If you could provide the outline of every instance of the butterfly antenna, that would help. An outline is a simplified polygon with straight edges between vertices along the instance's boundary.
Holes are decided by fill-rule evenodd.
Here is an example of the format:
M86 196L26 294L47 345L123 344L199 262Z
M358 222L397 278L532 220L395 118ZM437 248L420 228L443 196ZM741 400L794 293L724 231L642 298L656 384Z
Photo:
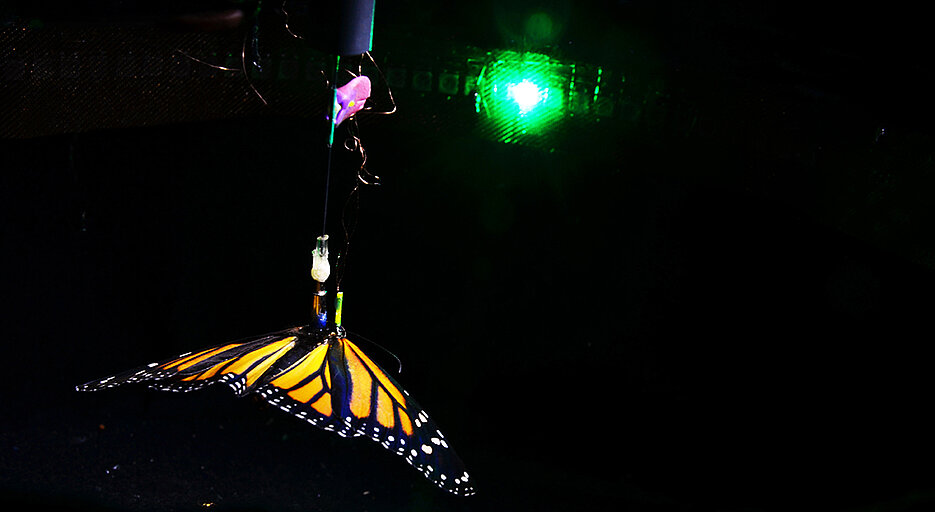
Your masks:
M343 307L343 303L344 291L336 291L334 321L336 330L339 336L343 337L347 334L351 334L355 337L365 341L385 352L395 359L398 365L397 373L402 373L402 364L400 358L386 348L376 342L357 333L346 330L342 325Z
M355 337L365 341L378 348L396 360L398 367L397 373L400 374L402 371L402 364L400 358L394 353L388 349L378 343L363 336L358 333L350 331L346 331Z

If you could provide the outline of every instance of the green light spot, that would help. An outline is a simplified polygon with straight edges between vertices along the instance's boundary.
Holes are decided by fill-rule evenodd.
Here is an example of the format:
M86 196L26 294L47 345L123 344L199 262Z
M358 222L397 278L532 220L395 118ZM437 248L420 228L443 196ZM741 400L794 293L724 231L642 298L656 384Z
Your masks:
M594 91L593 100L595 102L597 101L600 89L601 80L602 76L602 69L600 66L598 69L597 76L597 80Z
M496 140L504 142L521 142L545 133L561 120L564 115L567 77L560 75L561 66L546 55L505 51L495 56L482 71L478 83L478 110L485 114L484 126Z
M524 115L534 108L539 103L548 97L548 88L541 92L537 85L528 80L524 80L518 84L508 84L508 96L518 105L520 114Z

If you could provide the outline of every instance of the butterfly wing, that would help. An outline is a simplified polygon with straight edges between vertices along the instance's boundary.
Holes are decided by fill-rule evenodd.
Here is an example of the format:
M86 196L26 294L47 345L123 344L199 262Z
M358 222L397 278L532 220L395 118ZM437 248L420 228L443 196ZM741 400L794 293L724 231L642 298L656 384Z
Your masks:
M283 410L320 428L330 431L334 431L343 437L359 435L342 422L334 409L335 400L332 384L331 362L327 358L329 343L321 343L290 365L263 386L258 387L256 391L267 401Z
M240 395L247 394L264 381L263 377L278 361L281 366L283 360L296 345L301 335L297 328L282 331L210 348L194 353L187 353L165 361L151 363L131 370L76 386L77 391L96 391L130 383L149 382L151 388L170 391L187 392L220 382L226 382Z
M433 421L417 403L385 372L348 339L332 337L327 344L318 346L299 362L256 391L266 399L282 409L324 429L334 431L343 436L367 436L385 448L401 456L425 476L443 489L459 495L474 494L474 488L462 462Z
M474 489L464 465L435 424L418 404L385 372L348 339L335 336L326 339L316 331L295 328L182 355L77 386L77 391L97 391L128 383L148 382L153 389L186 392L224 381L241 396L254 392L283 410L326 430L333 431L342 436L366 436L400 456L443 489L459 495L473 495Z

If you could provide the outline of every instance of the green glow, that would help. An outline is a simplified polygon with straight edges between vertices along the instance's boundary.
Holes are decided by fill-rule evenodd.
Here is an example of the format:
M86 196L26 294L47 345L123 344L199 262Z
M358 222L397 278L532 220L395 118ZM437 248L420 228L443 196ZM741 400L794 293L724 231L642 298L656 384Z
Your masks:
M517 105L521 115L525 115L539 103L548 99L548 89L540 91L539 87L534 83L528 80L524 80L518 84L511 83L507 85L508 95Z
M554 40L555 34L554 25L552 19L547 13L542 12L538 12L531 15L527 20L525 24L525 36L535 43L548 43Z
M526 142L549 131L564 115L565 84L567 79L560 75L561 66L546 55L505 51L493 57L482 71L478 79L478 111L485 114L484 128L497 140L504 142Z
M602 75L602 69L600 66L598 69L597 76L597 80L594 91L593 99L596 103L599 94Z

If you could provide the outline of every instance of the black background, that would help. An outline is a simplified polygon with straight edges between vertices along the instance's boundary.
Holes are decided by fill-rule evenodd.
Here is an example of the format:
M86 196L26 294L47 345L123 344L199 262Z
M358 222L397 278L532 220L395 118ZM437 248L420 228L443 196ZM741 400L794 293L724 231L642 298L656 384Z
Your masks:
M639 123L597 122L567 137L556 149L503 145L476 136L470 128L474 116L400 90L397 115L360 121L370 169L384 179L380 188L365 188L345 281L345 325L394 352L404 363L398 379L432 414L473 473L480 494L466 499L446 495L373 443L336 438L250 399L235 400L225 388L178 396L133 388L77 395L73 385L155 359L305 322L309 310L308 254L320 225L324 154L317 123L296 117L258 117L1 141L3 413L0 490L12 505L145 510L203 509L205 504L233 510L580 510L593 506L626 510L925 510L932 506L931 325L933 298L931 76L919 14L892 5L858 9L852 5L645 2L521 3L378 5L374 53L380 53L380 31L419 30L432 37L491 47L515 46L527 14L543 8L563 21L562 51L610 65L624 61L623 48L652 49L654 73L667 84L668 98ZM336 154L332 233L356 163L354 154ZM677 133L655 127L674 102L692 105L692 129ZM396 362L378 348L363 348L389 370ZM110 16L126 4L96 6Z

